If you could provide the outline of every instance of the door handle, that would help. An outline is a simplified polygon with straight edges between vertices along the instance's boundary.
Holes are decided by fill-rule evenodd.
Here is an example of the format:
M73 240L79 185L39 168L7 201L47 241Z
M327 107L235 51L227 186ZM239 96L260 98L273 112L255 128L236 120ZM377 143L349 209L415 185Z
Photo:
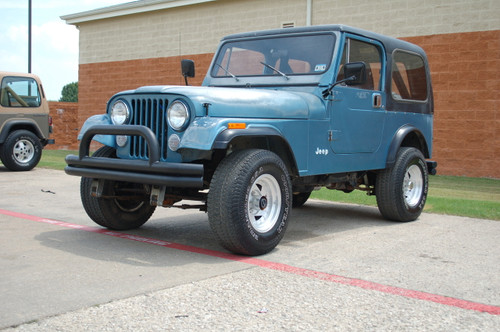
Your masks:
M382 106L382 97L380 93L373 93L372 98L372 104L373 108L381 108Z

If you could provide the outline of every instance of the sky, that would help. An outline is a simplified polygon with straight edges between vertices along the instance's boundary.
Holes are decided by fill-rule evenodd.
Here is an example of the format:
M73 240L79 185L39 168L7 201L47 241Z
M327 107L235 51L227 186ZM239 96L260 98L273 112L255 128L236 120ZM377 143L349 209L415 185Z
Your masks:
M78 81L78 43L79 33L75 26L67 24L60 16L101 8L117 4L130 2L133 0L32 0L32 59L31 72L40 77L48 100L59 100L63 86L69 83ZM28 0L0 0L0 71L19 72L28 72Z

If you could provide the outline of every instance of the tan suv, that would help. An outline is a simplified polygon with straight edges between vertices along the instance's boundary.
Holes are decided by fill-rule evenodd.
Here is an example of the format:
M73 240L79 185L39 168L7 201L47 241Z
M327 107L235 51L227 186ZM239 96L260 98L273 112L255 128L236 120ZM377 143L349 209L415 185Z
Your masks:
M31 74L4 72L0 72L0 158L4 166L13 171L27 171L33 169L40 160L43 147L54 142L49 136L52 131L52 120L49 114L49 107L39 78L35 75Z

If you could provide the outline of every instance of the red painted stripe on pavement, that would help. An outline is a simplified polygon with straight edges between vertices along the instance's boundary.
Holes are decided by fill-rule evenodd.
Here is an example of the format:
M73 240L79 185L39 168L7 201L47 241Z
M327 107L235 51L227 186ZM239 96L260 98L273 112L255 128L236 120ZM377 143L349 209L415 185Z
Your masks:
M186 245L159 240L136 235L132 235L109 230L101 228L81 225L34 216L0 209L0 214L28 220L91 232L144 243L156 245L188 252L210 256L257 266L264 268L288 273L315 279L347 285L356 287L420 300L427 301L469 310L488 313L494 315L500 315L500 307L435 294L419 291L385 285L360 279L351 278L307 269L292 266L285 264L273 262L251 257L244 256Z

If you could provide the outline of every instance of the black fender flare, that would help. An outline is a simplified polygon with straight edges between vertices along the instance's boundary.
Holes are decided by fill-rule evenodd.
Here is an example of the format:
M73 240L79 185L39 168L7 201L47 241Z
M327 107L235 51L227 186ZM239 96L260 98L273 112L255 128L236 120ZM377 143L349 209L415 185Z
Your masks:
M277 129L270 127L252 127L244 129L227 129L219 133L216 137L212 145L212 149L220 149L224 150L228 148L229 144L236 138L243 137L251 138L249 137L258 137L275 138L279 140L285 147L287 151L275 151L282 159L285 155L290 163L289 167L294 170L297 170L297 165L293 151L289 143L286 139Z
M410 125L404 125L397 131L393 138L389 148L387 157L386 162L386 168L390 168L395 164L396 160L396 156L405 139L411 134L415 134L418 141L418 146L411 145L421 150L425 158L429 158L428 146L424 136L420 130L414 126Z
M14 130L17 130L16 126L20 129L24 129L28 130L32 132L40 139L44 139L44 135L38 126L35 121L19 120L11 120L4 124L5 125L1 128L0 137L0 144L4 142L9 134Z
M227 129L219 133L216 137L212 146L212 149L226 149L231 141L235 138L244 136L249 137L253 136L255 137L278 136L284 139L280 132L273 128L267 127L253 127L245 129Z

